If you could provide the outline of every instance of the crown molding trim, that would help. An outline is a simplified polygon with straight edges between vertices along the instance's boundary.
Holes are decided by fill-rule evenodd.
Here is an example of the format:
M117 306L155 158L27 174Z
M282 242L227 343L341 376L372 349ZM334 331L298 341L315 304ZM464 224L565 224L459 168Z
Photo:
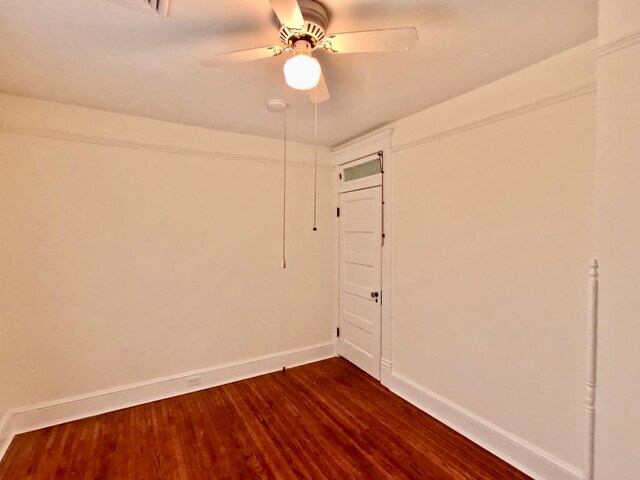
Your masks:
M402 144L394 146L392 150L395 153L462 133L524 114L563 102L591 94L597 91L597 86L596 82L591 82L573 89L564 91L557 94L508 110L465 124L422 137L416 140Z
M234 161L248 161L277 164L282 163L282 158L263 157L259 156L193 148L171 145L167 145L134 141L102 136L96 136L58 130L40 128L34 127L13 125L0 123L0 132L38 137L64 141L143 151L164 153L176 155ZM315 166L312 161L307 162L298 160L287 159L287 163L311 167ZM332 170L333 166L319 163L318 169Z
M622 50L624 50L639 43L640 43L640 29L611 41L604 43L594 50L594 53L597 58L601 58Z
M357 138L334 148L331 151L331 156L333 160L333 164L337 166L350 161L391 148L392 144L393 129L388 128L383 130L378 130Z

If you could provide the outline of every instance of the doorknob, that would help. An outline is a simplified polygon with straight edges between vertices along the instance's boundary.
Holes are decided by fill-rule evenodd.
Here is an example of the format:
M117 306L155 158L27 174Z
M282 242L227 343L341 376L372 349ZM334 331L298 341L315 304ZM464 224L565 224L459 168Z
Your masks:
M377 292L371 292L371 296L375 301L377 304L378 302L379 293Z

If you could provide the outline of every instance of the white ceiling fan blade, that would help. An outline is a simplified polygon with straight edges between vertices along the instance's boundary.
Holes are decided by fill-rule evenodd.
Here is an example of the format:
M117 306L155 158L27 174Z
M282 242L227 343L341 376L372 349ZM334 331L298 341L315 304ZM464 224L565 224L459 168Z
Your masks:
M413 27L401 28L332 34L327 36L323 43L324 48L329 52L339 54L346 53L356 53L377 52L411 50L418 41L418 31Z
M270 0L271 6L281 23L290 29L295 30L300 30L305 28L305 22L297 0Z
M240 63L263 59L277 56L283 54L283 48L276 46L270 46L260 48L236 51L222 54L208 58L203 59L199 62L206 67L213 67L221 65Z
M318 84L316 88L311 88L308 92L309 97L312 103L322 103L330 99L329 91L323 73L321 73L320 79Z

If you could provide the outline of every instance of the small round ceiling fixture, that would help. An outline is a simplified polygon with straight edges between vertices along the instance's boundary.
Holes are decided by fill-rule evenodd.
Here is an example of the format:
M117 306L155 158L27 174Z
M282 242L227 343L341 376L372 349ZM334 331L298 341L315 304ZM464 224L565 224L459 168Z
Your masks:
M272 99L267 102L267 108L270 112L275 113L281 113L285 111L288 107L288 106L286 102L280 99Z

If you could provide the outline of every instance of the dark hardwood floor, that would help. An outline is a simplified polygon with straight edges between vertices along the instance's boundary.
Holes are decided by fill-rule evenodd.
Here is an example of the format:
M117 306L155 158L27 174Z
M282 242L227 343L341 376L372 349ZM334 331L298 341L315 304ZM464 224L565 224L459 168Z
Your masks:
M0 480L82 479L155 480L241 479L250 478L279 479L471 479L475 480L524 479L528 477L398 397L343 359L336 358L207 390L20 435L15 438L0 466Z

